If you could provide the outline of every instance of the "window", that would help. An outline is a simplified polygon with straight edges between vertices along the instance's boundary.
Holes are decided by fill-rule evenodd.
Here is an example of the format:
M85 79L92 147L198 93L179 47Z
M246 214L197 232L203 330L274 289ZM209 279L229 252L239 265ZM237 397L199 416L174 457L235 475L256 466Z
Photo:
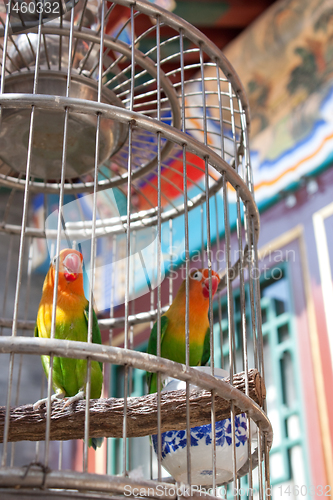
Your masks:
M297 495L293 495L294 487L305 485L307 488L303 488L302 498L306 498L306 493L308 489L307 458L301 393L299 375L293 311L287 265L278 269L274 268L270 276L265 276L265 280L261 285L261 305L265 380L266 386L268 415L273 427L274 435L273 444L270 455L270 469L273 498L280 499L281 497L296 498ZM228 369L229 361L228 325L226 298L222 302L222 316L221 329L218 322L214 326L214 335L217 365ZM242 342L240 324L241 319L240 300L236 293L234 299L235 334L236 352L236 371L243 371L243 366L241 351ZM249 361L253 363L253 340L250 325L250 301L248 285L245 291L246 310L247 318L248 343ZM221 364L221 337L223 344L223 359ZM243 486L246 487L245 481L242 479ZM218 317L217 310L213 316ZM249 368L254 367L249 363Z
M308 470L303 415L303 409L298 364L292 303L287 271L284 267L281 279L276 280L272 279L262 286L262 294L261 305L263 317L264 359L268 414L274 430L274 439L270 457L271 482L277 497L281 497L281 487L276 486L282 484L282 492L291 490L290 499L297 496L292 494L296 486L307 485Z

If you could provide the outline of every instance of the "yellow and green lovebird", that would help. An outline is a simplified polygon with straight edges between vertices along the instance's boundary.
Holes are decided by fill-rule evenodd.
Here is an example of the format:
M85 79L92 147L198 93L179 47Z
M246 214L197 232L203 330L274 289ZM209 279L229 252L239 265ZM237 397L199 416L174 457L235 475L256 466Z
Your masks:
M82 265L83 259L81 252L71 249L65 249L59 253L59 267L58 290L56 309L55 338L75 341L88 342L88 325L89 303L84 294ZM54 356L53 361L53 375L52 382L55 393L50 400L68 398L64 407L85 397L85 390L87 379L87 360L58 357ZM43 285L43 290L36 321L35 332L35 337L46 338L51 338L51 329L55 275L56 257L51 263ZM103 381L102 364L96 361L91 361L91 389L90 398L95 399L100 398L101 394ZM101 344L101 336L95 312L93 310L92 342ZM47 377L49 373L50 357L42 354L42 364ZM88 443L95 448L101 445L103 438L91 438ZM33 406L36 410L48 398L37 401Z
M189 336L190 366L204 365L208 362L210 355L210 332L208 316L209 302L209 273L208 269L191 270L189 277ZM186 358L185 319L186 301L185 297L186 285L185 279L179 289L170 307L161 317L161 357L185 364ZM157 321L153 327L149 339L147 353L156 355L157 351ZM156 373L151 373L147 372L147 380L149 392L152 393L157 391L157 378ZM211 284L212 282L212 297L216 293L220 280L219 276L216 272L212 271Z

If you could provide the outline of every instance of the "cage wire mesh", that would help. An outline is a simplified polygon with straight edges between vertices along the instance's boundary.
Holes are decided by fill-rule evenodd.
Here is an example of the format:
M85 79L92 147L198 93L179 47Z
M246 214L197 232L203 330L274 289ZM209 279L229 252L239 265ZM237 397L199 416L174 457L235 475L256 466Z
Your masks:
M206 487L202 495L270 498L269 455L273 432L266 415L257 251L259 216L254 199L248 140L249 110L246 96L237 75L222 53L199 31L172 13L145 1L89 2L68 3L50 2L50 11L36 8L42 3L8 1L1 6L0 170L1 204L2 311L0 316L1 390L0 430L2 455L0 473L1 495L34 496L38 494L72 498L125 495L173 498L180 495L174 483ZM60 295L61 263L57 257L64 248L83 254L84 292L89 301L87 327L81 342L59 337L56 314L50 315L49 339L33 335L44 279L50 261L55 274L52 296L52 311ZM189 326L197 305L190 297L190 286L197 277L206 283L211 362L202 371L190 366L195 328ZM55 366L59 359L85 360L80 366L84 374L83 400L64 406L64 401L51 400ZM163 319L183 280L186 292L182 311L183 345L174 360L162 357L161 330ZM103 364L104 381L101 399L90 399L92 389L91 374L97 361ZM141 352L155 321L157 325L156 355ZM145 371L157 374L156 394L146 395ZM103 345L94 341L93 309L98 315ZM102 448L92 452L88 446L89 438L105 437ZM49 356L48 379L44 376L39 356ZM40 397L46 400L39 407L32 406Z

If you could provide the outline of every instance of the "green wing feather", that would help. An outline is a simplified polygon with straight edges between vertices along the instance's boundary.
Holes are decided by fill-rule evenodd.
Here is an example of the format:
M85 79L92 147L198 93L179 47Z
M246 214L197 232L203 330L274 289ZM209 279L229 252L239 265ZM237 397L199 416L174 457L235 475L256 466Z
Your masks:
M208 328L206 332L205 338L204 341L203 352L201 360L201 366L205 366L209 360L210 356L210 328Z
M100 329L99 329L97 317L95 312L93 308L92 311L93 316L92 335L92 342L98 344L102 344ZM89 302L84 310L84 313L87 325L87 329L88 328L89 314ZM103 369L103 365L100 361L99 364L102 371Z
M147 353L156 355L157 353L157 322L155 322L155 323L151 331L151 332L148 344ZM161 316L161 346L162 344L165 333L166 332L169 320L168 320L167 316ZM152 378L154 374L150 372L146 372L146 377L149 390L150 390Z
M99 329L97 317L94 310L92 310L93 315L92 336L92 342L95 343L100 344L102 343L100 329ZM88 444L96 450L96 448L101 446L104 438L90 438ZM48 374L49 368L49 356L42 356L42 362L44 369L45 373ZM89 307L89 302L84 310L84 315L88 329ZM39 337L38 327L36 321L34 332L34 337ZM99 364L101 371L101 375L103 369L103 365L100 361ZM100 384L100 388L102 386L102 374L101 376ZM98 380L97 383L99 385ZM54 380L53 383L54 386Z
M147 353L157 355L157 323L156 321L151 331L150 337L149 339ZM167 316L161 316L161 345L165 334L169 320L168 320Z

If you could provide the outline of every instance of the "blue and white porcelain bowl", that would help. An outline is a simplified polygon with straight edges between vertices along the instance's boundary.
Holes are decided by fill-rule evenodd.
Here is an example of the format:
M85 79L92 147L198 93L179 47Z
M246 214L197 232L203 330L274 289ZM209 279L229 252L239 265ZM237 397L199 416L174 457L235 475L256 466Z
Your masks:
M191 428L191 480L194 485L211 485L213 481L212 451L212 434L211 423ZM187 443L186 430L162 432L162 465L176 481L186 483L187 479ZM231 418L216 422L216 483L220 484L230 481L233 477L232 454L232 435ZM248 457L248 438L247 419L245 414L236 415L235 422L236 467L238 471L245 463ZM176 379L167 378L162 392L186 388L185 382ZM215 376L222 379L229 375L227 371L220 369L215 369ZM153 435L152 441L155 452L157 453L157 435ZM198 367L197 369L210 374L210 367Z

